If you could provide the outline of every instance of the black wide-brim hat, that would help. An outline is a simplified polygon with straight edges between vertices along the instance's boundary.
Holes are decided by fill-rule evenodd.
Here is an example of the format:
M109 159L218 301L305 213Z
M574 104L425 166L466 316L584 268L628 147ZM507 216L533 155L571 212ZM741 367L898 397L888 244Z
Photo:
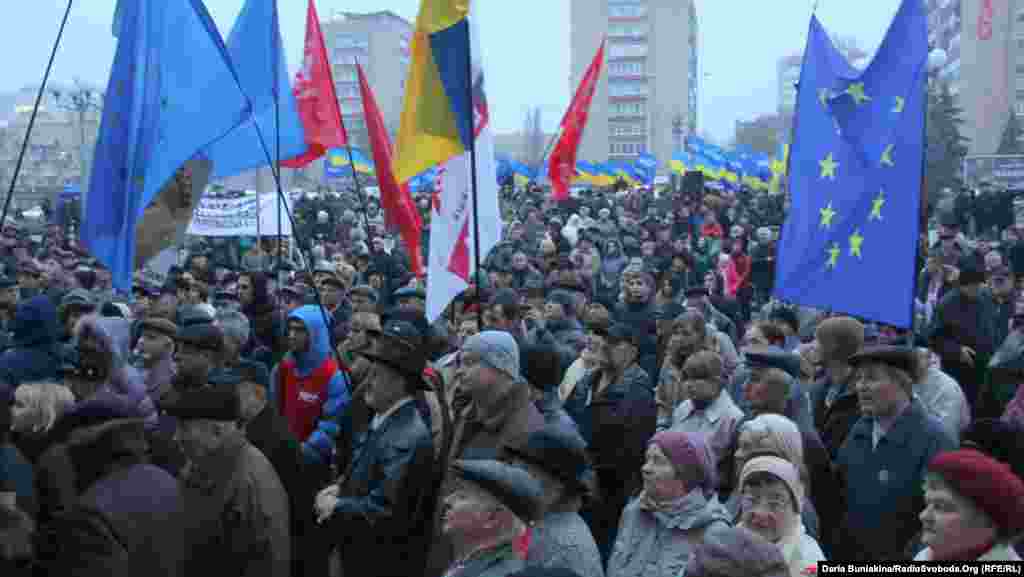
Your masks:
M427 361L422 345L423 333L413 323L403 320L392 319L387 321L379 332L375 331L371 333L374 337L373 344L357 352L372 362L384 364L396 370L419 383L423 381L422 377Z

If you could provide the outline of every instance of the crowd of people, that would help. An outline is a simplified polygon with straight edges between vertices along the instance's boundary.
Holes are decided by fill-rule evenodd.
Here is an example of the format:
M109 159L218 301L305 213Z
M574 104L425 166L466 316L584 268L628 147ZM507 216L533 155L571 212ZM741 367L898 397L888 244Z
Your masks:
M922 233L917 288L918 324L907 331L836 313L793 306L772 300L773 262L787 204L783 194L634 188L582 192L556 204L538 187L502 189L504 234L470 287L432 324L425 317L425 283L410 272L408 254L373 204L364 210L359 195L306 196L296 203L298 260L269 239L192 243L180 265L161 275L139 270L130 296L112 291L110 275L57 226L36 237L9 223L0 234L0 575L190 575L208 572L232 576L661 577L814 575L817 561L1015 560L1024 523L1024 394L1017 389L1024 367L1024 230L1012 224L965 233L962 212L937 210L933 243ZM884 279L865 279L864 299L887 299ZM417 201L429 221L429 197Z

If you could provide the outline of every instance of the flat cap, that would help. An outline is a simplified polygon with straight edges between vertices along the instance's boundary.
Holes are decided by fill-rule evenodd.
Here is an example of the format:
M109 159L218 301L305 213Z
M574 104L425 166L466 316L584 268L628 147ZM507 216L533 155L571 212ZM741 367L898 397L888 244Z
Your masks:
M220 328L211 323L202 323L184 326L178 329L176 336L176 340L181 343L185 343L193 345L201 349L218 352L222 350L223 344L223 333Z
M171 402L162 404L161 408L169 415L182 420L202 419L220 421L233 421L240 418L239 403L237 395L234 390L228 387L221 386L180 392Z
M489 493L525 523L531 523L540 519L542 512L543 489L541 484L525 470L493 460L458 460L453 465L454 470L461 478L474 484Z
M749 367L754 368L774 368L782 370L798 381L801 377L801 361L799 356L774 346L744 347L743 353Z
M912 377L917 374L918 366L918 357L914 348L902 346L879 346L866 347L849 358L849 363L854 367L869 363L881 363L905 371Z
M169 337L172 339L177 339L178 327L174 322L166 318L157 316L149 316L142 319L139 323L139 329L142 331L149 330Z

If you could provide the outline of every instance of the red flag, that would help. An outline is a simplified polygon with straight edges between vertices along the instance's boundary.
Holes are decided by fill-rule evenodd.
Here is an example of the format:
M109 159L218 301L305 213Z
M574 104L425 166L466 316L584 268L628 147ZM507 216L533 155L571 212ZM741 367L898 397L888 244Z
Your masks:
M990 40L993 33L993 28L994 12L992 0L985 0L978 18L977 35L979 40Z
M361 66L357 63L357 70L366 124L374 161L380 194L380 200L387 226L390 230L398 229L409 251L412 269L416 275L422 277L423 272L420 248L420 237L422 229L422 221L406 184L399 185L392 170L392 150L391 143L380 112Z
M603 39L600 47L579 86L561 123L561 134L549 159L549 178L552 184L552 198L557 201L565 200L569 197L568 188L575 173L577 150L585 129L593 96L603 63L605 41Z
M282 166L290 168L301 168L325 154L329 148L344 147L348 140L343 124L330 66L315 6L314 0L309 0L303 66L296 74L293 89L307 144L307 153L294 158L281 161Z

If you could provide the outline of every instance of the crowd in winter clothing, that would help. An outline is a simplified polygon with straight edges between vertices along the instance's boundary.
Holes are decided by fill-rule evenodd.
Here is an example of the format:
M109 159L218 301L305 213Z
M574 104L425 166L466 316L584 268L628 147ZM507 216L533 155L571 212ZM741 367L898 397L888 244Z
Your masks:
M566 577L811 575L820 561L1017 560L1024 513L1024 391L1024 317L1022 241L1015 226L965 236L960 213L935 214L935 239L921 238L916 326L910 331L772 300L771 275L785 203L781 195L645 189L583 192L558 205L537 188L503 189L504 236L471 284L435 322L425 319L425 282L409 272L409 256L372 206L360 216L345 199L308 196L297 201L296 253L247 239L194 244L166 276L140 269L130 296L112 291L109 274L54 226L40 243L9 225L0 232L0 571L4 575L248 575L285 576ZM885 298L884 279L865 279L864 298ZM429 218L429 198L418 203Z

